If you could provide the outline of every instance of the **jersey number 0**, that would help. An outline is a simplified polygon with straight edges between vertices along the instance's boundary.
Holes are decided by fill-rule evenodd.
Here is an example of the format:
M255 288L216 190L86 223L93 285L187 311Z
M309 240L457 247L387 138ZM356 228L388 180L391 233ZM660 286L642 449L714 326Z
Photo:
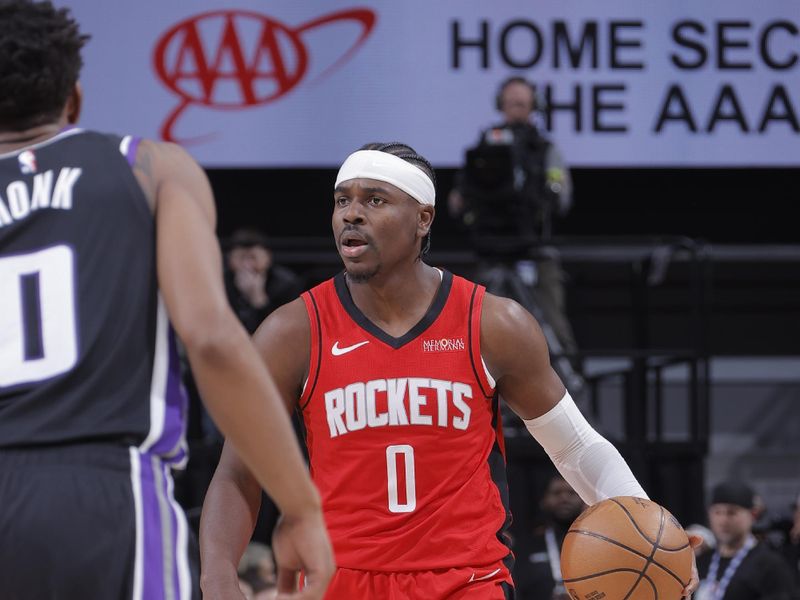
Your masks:
M397 513L404 513L413 512L416 507L416 489L414 455L413 447L409 445L391 445L386 448L388 486L388 504L390 512ZM398 456L403 458L402 465L405 476L405 501L401 502L399 496L398 483L400 479L399 474Z
M74 255L72 249L64 244L29 253L0 258L0 359L0 387L4 387L43 380L68 371L75 365L77 358L77 337L74 284Z

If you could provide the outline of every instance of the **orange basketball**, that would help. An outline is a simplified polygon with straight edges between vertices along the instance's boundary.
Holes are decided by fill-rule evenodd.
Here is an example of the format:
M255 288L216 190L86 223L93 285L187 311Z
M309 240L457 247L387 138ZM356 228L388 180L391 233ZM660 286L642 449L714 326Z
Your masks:
M573 522L564 540L561 556L561 565L564 584L572 600L680 600L683 587L690 581L693 551L683 528L668 511L655 502L626 496L607 499L590 507Z

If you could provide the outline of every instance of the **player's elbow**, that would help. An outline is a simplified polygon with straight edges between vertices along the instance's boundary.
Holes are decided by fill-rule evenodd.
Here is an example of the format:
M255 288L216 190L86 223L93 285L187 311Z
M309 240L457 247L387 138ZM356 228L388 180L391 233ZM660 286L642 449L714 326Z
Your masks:
M207 311L201 315L196 315L180 324L175 323L176 330L184 345L190 358L195 357L201 358L205 361L212 361L232 356L246 334L243 328L231 311L227 308L211 311Z

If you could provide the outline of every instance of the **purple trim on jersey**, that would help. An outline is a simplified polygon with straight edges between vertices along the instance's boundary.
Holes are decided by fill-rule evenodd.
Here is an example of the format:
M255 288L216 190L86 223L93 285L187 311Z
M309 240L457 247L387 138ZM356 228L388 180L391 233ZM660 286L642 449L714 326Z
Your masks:
M137 522L141 541L141 574L141 593L133 600L181 600L182 583L186 584L186 593L191 597L192 587L191 574L187 550L188 538L188 526L181 508L174 498L174 482L172 478L170 465L153 454L137 452L134 448L132 455L138 463L141 522ZM180 572L183 567L186 579L181 582Z
M130 166L133 167L135 163L138 147L140 143L142 138L138 137L131 137L131 139L126 156Z
M169 485L167 490L168 496L168 501L170 501L170 524L171 530L174 534L171 541L173 554L172 569L172 580L175 593L174 598L178 600L182 598L181 582L179 572L179 553L185 554L187 550L178 547L178 518L184 518L183 516L179 517L176 513L176 510L181 510L174 500L173 490L173 486ZM167 473L168 466L164 464L164 477L172 477Z
M175 465L179 465L183 463L187 460L188 455L188 451L185 444L183 444L174 455L169 457L169 464L176 468Z
M159 502L159 493L156 486L161 488L160 496L165 497L166 491L161 474L156 478L153 468L151 456L147 454L138 454L140 466L142 517L142 599L157 600L165 597L163 539L164 531L162 526Z
M187 412L188 402L184 388L181 382L180 371L180 363L177 348L177 340L173 328L168 326L168 357L166 387L164 395L165 404L164 427L160 438L153 446L151 451L169 462L178 462L172 457L166 457L165 455L175 450L179 445L184 446L184 439L186 426L185 421Z

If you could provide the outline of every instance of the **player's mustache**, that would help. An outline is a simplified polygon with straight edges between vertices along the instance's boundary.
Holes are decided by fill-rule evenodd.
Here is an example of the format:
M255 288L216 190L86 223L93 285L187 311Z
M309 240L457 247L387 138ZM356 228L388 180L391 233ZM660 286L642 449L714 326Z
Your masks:
M340 244L349 234L353 234L361 238L368 244L372 244L372 240L371 236L366 233L356 225L349 224L344 227L339 236Z

